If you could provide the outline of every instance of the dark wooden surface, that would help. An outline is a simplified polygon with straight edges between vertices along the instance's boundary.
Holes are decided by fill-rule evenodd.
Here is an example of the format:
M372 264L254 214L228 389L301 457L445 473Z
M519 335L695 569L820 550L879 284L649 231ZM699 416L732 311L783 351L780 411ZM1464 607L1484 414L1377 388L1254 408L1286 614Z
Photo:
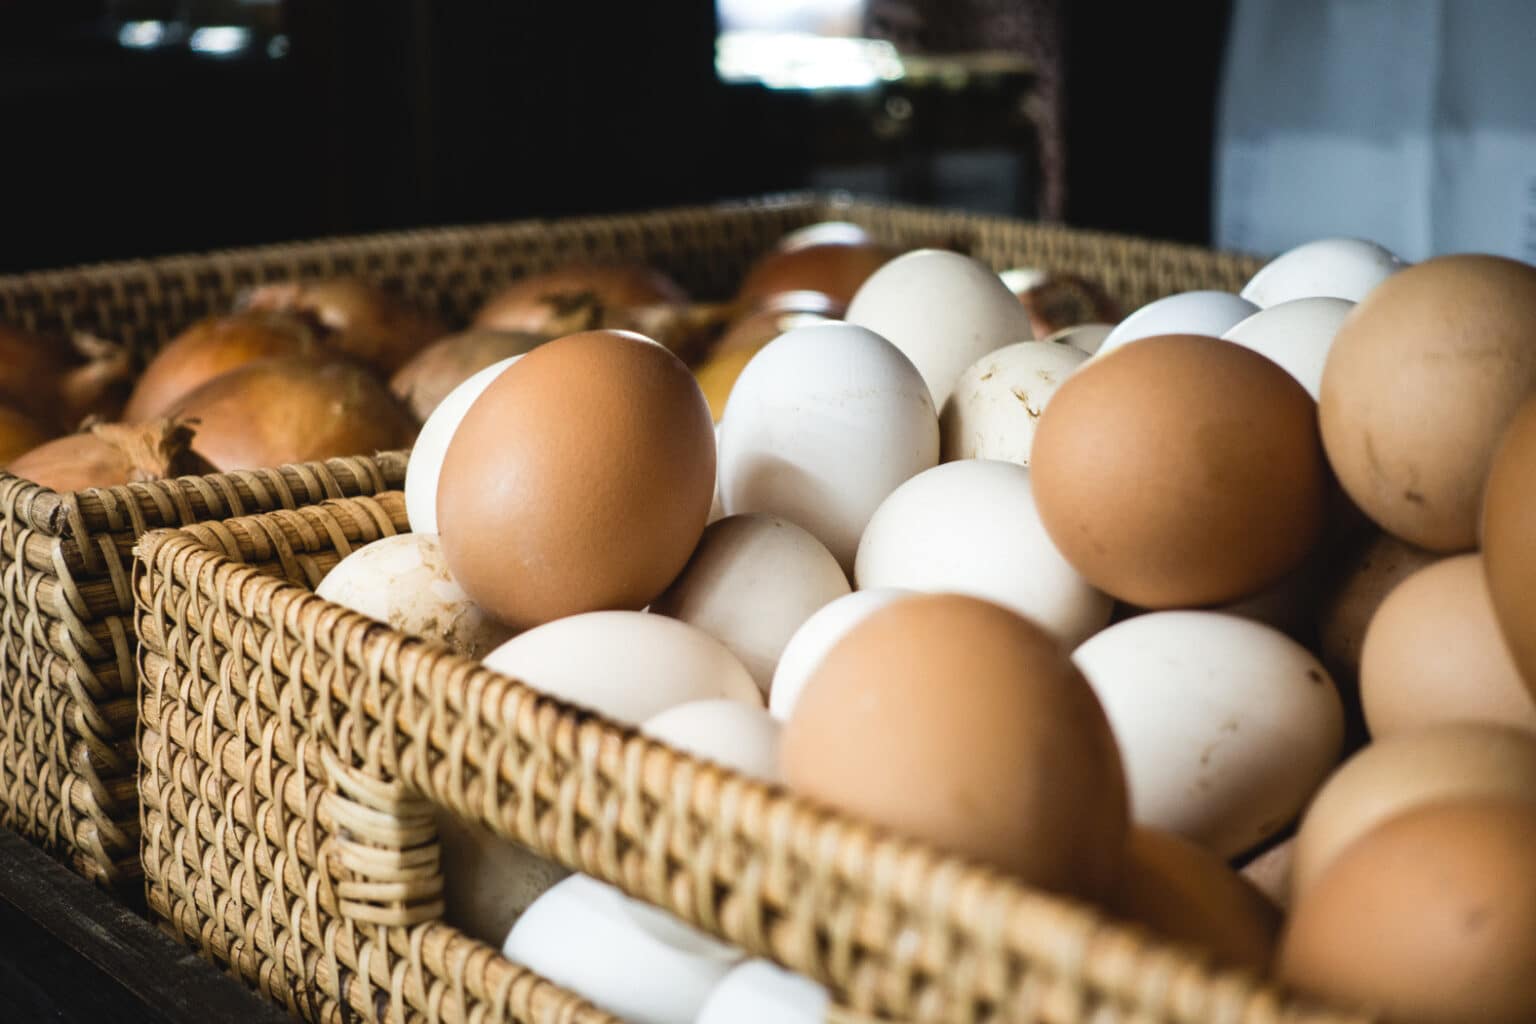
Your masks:
M7 830L0 829L0 1022L91 1022L95 1024L281 1024L292 1019L160 932L144 920Z

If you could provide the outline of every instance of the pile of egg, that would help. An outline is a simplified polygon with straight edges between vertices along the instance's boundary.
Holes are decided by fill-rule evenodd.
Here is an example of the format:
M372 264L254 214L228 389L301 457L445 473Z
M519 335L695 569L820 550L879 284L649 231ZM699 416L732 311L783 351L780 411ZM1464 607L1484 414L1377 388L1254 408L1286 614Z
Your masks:
M1489 256L1446 256L1408 267L1371 243L1330 238L1273 259L1238 293L1176 294L1105 324L1052 321L1041 295L1077 286L1088 312L1112 308L1090 285L1023 270L1002 274L953 251L885 252L851 226L818 226L765 255L743 287L741 319L697 372L642 335L605 329L562 337L471 376L432 412L411 459L405 494L413 532L353 553L318 588L324 595L695 755L1128 921L1305 993L1409 1023L1536 1020L1536 701L1536 268ZM614 1013L639 1022L819 1020L828 1002L818 985L739 952L604 885L444 818L450 921Z

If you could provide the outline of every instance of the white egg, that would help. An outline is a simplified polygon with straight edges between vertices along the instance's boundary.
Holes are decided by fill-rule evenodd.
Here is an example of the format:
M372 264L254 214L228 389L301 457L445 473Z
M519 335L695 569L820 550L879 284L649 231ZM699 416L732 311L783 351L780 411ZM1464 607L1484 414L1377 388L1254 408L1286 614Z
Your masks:
M619 723L637 725L672 706L719 696L762 707L762 695L747 669L721 643L698 628L667 617L641 612L613 610L585 613L542 624L499 646L482 660L487 667L519 680L544 693L596 711Z
M1294 299L1266 307L1229 329L1222 337L1262 354L1282 367L1304 386L1315 401L1319 396L1323 369L1335 336L1355 304L1348 300L1325 297Z
M895 588L860 589L833 601L808 618L786 645L775 672L769 692L769 712L777 721L787 721L806 682L838 640L872 613L911 593L911 591Z
M1254 847L1293 821L1338 761L1343 737L1343 713L1339 696L1325 669L1304 647L1268 626L1213 611L1165 611L1141 615L1107 628L1079 647L1072 657L1100 699L1121 749L1135 822L1174 831L1229 859Z
M511 637L514 631L492 618L475 605L450 574L437 535L413 533L382 538L357 549L341 560L316 586L316 595L386 624L410 636L439 642L465 657L479 658Z
M646 720L639 730L644 734L694 756L729 767L747 776L769 782L780 782L778 754L781 724L763 708L728 699L707 699L674 706Z
M993 349L1034 337L1026 309L995 271L978 261L954 252L928 249L909 252L885 264L866 280L850 302L845 319L887 338L914 363L930 391L935 407L942 407L957 377L974 361Z
M859 587L893 587L926 592L960 593L988 599L1026 616L1067 643L1076 644L1106 625L1112 611L1113 599L1089 585L1056 549L1039 518L1027 469L1012 463L990 460L965 460L942 465L916 476L896 490L876 511L859 546L855 574Z
M707 527L687 566L667 590L652 603L650 611L688 622L715 637L742 661L766 695L782 650L799 626L815 611L851 590L847 578L835 557L812 534L787 520L770 514L731 515Z
M810 531L849 571L864 525L881 501L904 480L938 462L939 436L937 417L929 392L912 363L888 341L869 330L846 323L827 323L792 329L768 344L746 365L729 398L720 426L719 479L724 509L728 515L758 512L781 516Z
M1407 264L1390 251L1373 242L1352 238L1328 238L1305 243L1276 257L1259 270L1240 292L1242 296L1263 309L1300 298L1331 297L1359 303L1376 285Z
M737 966L719 982L706 1001L694 1024L822 1024L827 1018L831 1002L827 991L815 982L763 960L751 960Z
M1052 343L1068 345L1089 355L1095 354L1114 329L1113 325L1101 323L1087 323L1064 328L1048 336L1045 340Z
M962 459L996 459L1028 466L1035 429L1044 408L1061 384L1089 357L1071 346L1032 341L1006 346L982 357L961 375L940 415L942 461Z
M627 898L618 890L584 875L572 875L546 892L518 919L502 946L503 955L584 998L608 1012L636 1024L693 1024L712 991L740 958L701 954L678 948L640 924L626 909Z
M1095 355L1101 357L1130 342L1144 338L1168 334L1188 334L1218 337L1240 322L1259 310L1258 306L1238 296L1218 291L1191 291L1168 296L1143 306L1122 320L1102 341Z
M506 358L473 374L448 393L428 417L417 436L408 460L404 489L407 517L414 533L437 534L437 492L442 463L452 437L471 406L499 375L519 359L519 355Z
M438 811L436 817L444 885L445 919L471 936L494 946L500 943L521 914L544 893L571 873L566 869L475 823L467 822L446 811Z

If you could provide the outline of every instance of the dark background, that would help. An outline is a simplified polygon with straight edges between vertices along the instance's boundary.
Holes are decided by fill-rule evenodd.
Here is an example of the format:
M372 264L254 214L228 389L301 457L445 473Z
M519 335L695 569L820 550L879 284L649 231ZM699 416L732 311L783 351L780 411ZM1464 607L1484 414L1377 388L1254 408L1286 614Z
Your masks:
M642 4L397 0L304 0L270 7L271 28L290 44L282 58L223 59L195 56L183 46L136 52L117 45L116 27L135 4L105 0L0 0L0 272L380 229L652 207L826 184L829 164L860 163L877 171L852 186L912 201L972 205L969 193L936 189L927 165L880 135L889 111L877 101L786 94L720 83L714 72L715 9L712 0ZM1227 4L1183 4L1175 24L1163 7L1065 1L1060 55L1064 86L1066 221L1074 225L1198 242L1208 241L1213 117ZM1000 98L977 93L919 107L920 144L1019 153L1018 180L996 187L996 161L976 163L982 186L974 204L1030 217L1039 183L1029 126Z

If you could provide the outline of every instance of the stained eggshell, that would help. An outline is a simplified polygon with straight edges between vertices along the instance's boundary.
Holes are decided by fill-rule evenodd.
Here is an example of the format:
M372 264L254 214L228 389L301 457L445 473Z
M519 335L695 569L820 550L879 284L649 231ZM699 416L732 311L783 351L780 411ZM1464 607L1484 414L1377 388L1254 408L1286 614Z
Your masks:
M1297 379L1315 400L1320 394L1322 376L1328 353L1340 327L1353 308L1354 303L1338 298L1317 297L1292 300L1260 310L1222 334L1223 339L1235 342L1271 359Z
M510 356L476 372L449 392L427 417L412 448L408 461L404 489L407 517L413 532L437 534L437 496L443 459L449 443L470 406L501 373L522 357Z
M686 366L677 357L639 335L613 331L590 331L564 337L535 349L496 377L465 414L444 455L437 498L439 532L452 574L476 603L517 629L588 611L644 608L677 576L697 543L708 518L715 477L715 446L708 406Z
M790 717L807 681L827 654L845 634L870 614L911 593L904 589L875 587L860 589L832 601L805 620L784 648L774 674L769 692L769 711L775 718L784 721Z
M1300 384L1271 361L1241 347L1214 338L1174 335L1147 339L1085 363L1059 388L1039 420L1030 461L1034 491L1042 521L1062 554L1090 583L1122 600L1148 608L1201 606L1240 599L1271 585L1302 562L1322 534L1329 480L1318 438L1315 405Z
M1007 346L986 355L962 372L940 414L941 456L944 462L962 459L998 459L1028 466L1036 425L1045 407L1060 386L1088 357L1069 345L1030 341Z
M1011 611L979 599L955 595L921 595L902 599L871 614L840 640L816 668L785 728L781 745L785 782L803 796L908 837L1004 870L1042 888L1091 898L1107 894L1120 873L1127 827L1125 786L1120 761L1101 707L1053 637Z
M1276 834L1298 815L1339 758L1343 735L1343 712L1338 694L1321 665L1305 648L1267 625L1213 612L1165 611L1138 616L1108 627L1077 649L1072 658L1098 696L1111 723L1125 763L1134 821L1176 832L1225 857L1237 856Z
M1526 800L1536 807L1536 740L1529 733L1506 726L1472 722L1452 722L1376 740L1345 762L1326 782L1307 809L1294 842L1293 895L1307 889L1350 844L1390 818L1418 806L1447 800L1490 796Z
M1531 851L1536 848L1536 806L1503 800L1468 800L1423 806L1386 821L1345 850L1298 899L1283 935L1275 971L1282 982L1337 1006L1366 1009L1397 1024L1520 1024L1536 1019L1536 874L1531 869Z
M1259 270L1240 292L1241 296L1262 308L1268 308L1285 302L1314 297L1331 297L1358 302L1380 283L1404 267L1404 263L1390 251L1373 242L1352 238L1324 238L1299 245L1277 256Z
M761 693L745 668L722 644L698 628L663 616L627 611L599 611L563 618L526 631L492 651L483 659L485 666L511 676L544 693L595 710L616 722L637 725L669 708L686 702L723 697L762 707Z
M981 356L1003 346L1033 338L1027 311L992 269L971 258L948 251L923 248L897 257L872 274L854 297L845 316L848 322L868 328L889 340L914 363L930 391L936 408L942 408L960 374Z
M1366 722L1373 737L1377 738L1451 720L1472 720L1508 724L1536 733L1536 700L1524 683L1498 625L1485 582L1482 557L1475 553L1443 559L1414 573L1391 591L1372 619L1365 638L1360 673L1360 687Z
M1536 396L1526 400L1505 434L1488 477L1483 503L1482 533L1483 557L1490 596L1506 642L1530 692L1536 695Z
M968 594L999 603L1032 620L1071 648L1108 623L1112 607L1111 598L1089 585L1058 551L1041 523L1032 487L1030 470L1006 461L968 459L941 465L913 477L894 491L877 509L860 541L854 575L860 589L875 587Z
M1140 308L1118 323L1097 347L1095 357L1102 357L1132 342L1151 337L1175 334L1217 337L1258 311L1258 307L1244 299L1226 292L1203 290L1179 293L1156 300Z
M411 533L387 537L361 547L342 559L318 584L315 594L375 619L411 636L440 642L462 656L478 659L511 637L512 631L477 608L451 576L436 535Z
M1318 410L1322 436L1330 462L1348 496L1377 524L1413 545L1452 554L1476 547L1480 503L1495 448L1521 402L1536 386L1536 267L1494 256L1456 255L1435 258L1393 274L1363 299L1339 330L1325 367Z
M797 523L826 545L846 571L851 569L860 535L876 507L903 481L938 462L939 438L937 416L927 389L913 364L889 342L873 332L847 323L830 323L793 329L763 348L740 374L720 427L720 493L727 514L770 513Z
M1204 948L1222 963L1261 971L1267 969L1280 927L1280 912L1273 903L1250 882L1209 851L1173 833L1155 828L1133 827L1124 874L1109 905L1118 914L1144 925L1168 939Z
M780 517L758 514L727 517L709 525L685 568L651 606L651 613L666 615L697 626L719 640L741 660L766 695L780 656L792 635L810 615L833 600L850 592L848 580L834 556L811 533Z

